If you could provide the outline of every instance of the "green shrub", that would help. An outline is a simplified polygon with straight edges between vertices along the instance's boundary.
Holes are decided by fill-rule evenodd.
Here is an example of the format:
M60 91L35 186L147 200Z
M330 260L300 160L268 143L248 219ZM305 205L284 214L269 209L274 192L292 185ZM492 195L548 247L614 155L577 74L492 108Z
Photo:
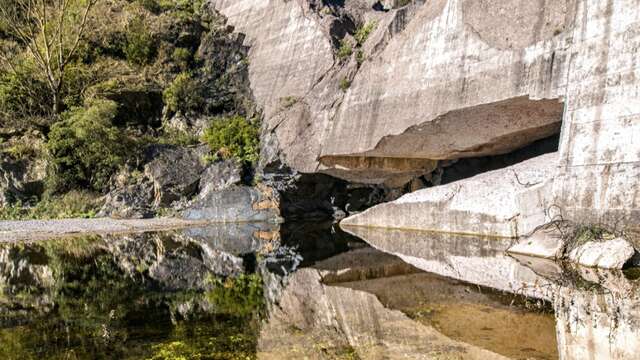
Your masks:
M362 65L366 59L364 52L360 49L356 52L356 60L359 65Z
M133 20L128 27L126 37L126 45L124 49L124 53L129 63L136 65L144 65L150 63L155 55L155 43L152 35L148 31L143 21L139 20Z
M348 40L347 39L343 39L340 43L340 47L338 51L337 55L340 60L344 60L350 57L351 56L353 51L352 46Z
M163 97L165 104L170 111L175 112L187 113L191 111L196 111L202 108L204 104L204 100L201 94L202 89L196 80L192 78L189 73L180 73L174 80L163 92Z
M161 7L156 0L137 0L137 3L142 7L152 13L157 14L163 9Z
M64 115L64 120L57 123L52 126L47 144L50 157L49 186L51 191L58 191L71 189L75 187L89 188L98 191L104 190L111 176L119 166L123 165L126 148L126 139L118 129L111 124L117 114L118 106L115 102L106 100L96 100L92 105L86 108L75 108Z
M350 87L351 83L347 78L342 78L340 82L340 89L343 91L345 91Z
M188 68L191 61L191 52L189 49L185 48L175 48L172 54L172 58L173 62L177 64L179 66L184 70Z
M162 11L171 11L176 12L178 16L183 17L187 17L200 14L204 1L205 0L159 0L158 2Z
M13 120L14 119L35 116L43 116L49 114L52 107L49 89L44 80L40 79L36 76L37 72L33 63L29 61L20 61L14 67L13 71L0 72L0 117Z
M363 26L358 29L355 34L354 37L358 46L362 46L366 41L371 33L375 28L376 26L376 22L369 22Z
M202 139L210 146L211 150L218 153L223 157L234 157L243 161L255 163L259 158L259 126L257 122L248 120L240 116L236 116L229 118L221 118L215 119L210 127L206 129Z

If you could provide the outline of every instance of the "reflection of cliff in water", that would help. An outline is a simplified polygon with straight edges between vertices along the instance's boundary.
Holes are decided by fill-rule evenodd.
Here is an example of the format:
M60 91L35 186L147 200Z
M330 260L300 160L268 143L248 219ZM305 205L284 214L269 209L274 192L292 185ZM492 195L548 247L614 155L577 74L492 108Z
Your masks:
M264 224L224 225L156 233L83 237L28 243L0 244L0 355L3 359L58 358L92 359L101 357L130 359L178 357L211 359L397 359L525 359L633 359L640 349L639 333L640 295L636 281L627 279L622 273L563 267L551 262L504 255L510 241L372 229L360 234L374 248L328 224L288 224L285 228Z
M258 275L245 274L244 253L254 251L250 246L240 250L234 242L232 252L223 251L226 240L206 241L200 236L214 229L123 235L83 237L32 243L0 244L0 357L4 359L63 358L91 359L96 358L148 358L160 353L182 355L190 358L204 352L215 358L245 357L255 353L259 316L263 309L262 284ZM247 239L247 246L255 243Z
M379 250L396 255L422 270L470 283L508 292L551 301L554 308L559 355L560 359L635 359L640 352L640 283L627 277L621 272L596 270L560 264L541 259L522 257L511 257L504 253L511 243L506 239L481 238L458 235L370 228L348 228L354 233Z

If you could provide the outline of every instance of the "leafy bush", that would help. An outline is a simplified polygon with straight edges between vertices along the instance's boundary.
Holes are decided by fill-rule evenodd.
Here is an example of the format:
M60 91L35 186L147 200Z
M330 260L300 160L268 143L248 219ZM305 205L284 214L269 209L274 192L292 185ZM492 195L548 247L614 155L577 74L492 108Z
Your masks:
M133 20L128 27L126 37L126 45L124 51L128 62L135 65L144 65L150 63L155 54L155 43L152 35L148 31L143 21L139 20Z
M375 28L376 26L376 22L369 22L363 26L358 29L355 34L354 37L358 46L362 46L366 41L371 33Z
M204 104L204 100L201 94L201 88L197 81L191 77L190 73L180 73L174 80L163 92L163 97L165 104L170 111L186 113L200 109Z
M212 151L216 152L223 157L234 157L243 161L255 163L259 158L259 126L257 122L248 120L240 116L236 116L229 118L221 118L215 119L210 127L206 129L202 139L210 146Z
M351 83L347 78L342 78L339 85L341 90L346 92L349 87L350 87Z
M177 12L179 16L187 17L200 14L204 1L205 0L159 0L159 4L163 12L164 11L172 11Z
M340 60L344 60L348 58L352 55L353 50L351 45L349 41L345 39L342 39L340 43L340 47L338 51L337 55Z
M366 59L364 52L362 50L358 50L356 53L356 60L359 65L362 65Z
M185 48L175 48L172 54L172 58L173 62L174 62L184 70L188 68L191 61L191 53L189 49Z
M23 60L14 66L14 70L9 70L5 72L0 72L0 116L8 119L37 116L43 116L50 113L52 105L47 85L44 81L36 76L35 66L32 62Z
M156 0L137 0L138 4L145 9L152 13L157 14L163 9L161 7Z
M51 129L47 146L50 157L49 185L51 191L69 190L76 186L101 191L105 188L112 174L123 164L126 147L126 139L117 128L111 124L117 113L118 106L115 102L106 100L97 100L87 108L76 108L64 115L65 119L55 124Z

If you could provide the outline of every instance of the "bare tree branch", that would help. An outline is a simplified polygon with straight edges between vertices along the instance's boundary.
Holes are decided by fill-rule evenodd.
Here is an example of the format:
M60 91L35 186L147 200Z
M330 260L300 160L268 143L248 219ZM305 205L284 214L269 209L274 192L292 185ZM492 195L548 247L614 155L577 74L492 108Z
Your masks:
M91 11L99 0L0 0L0 20L6 23L8 30L25 48L34 60L47 84L50 89L54 113L60 112L60 93L63 88L66 68L74 59L84 37ZM1 56L0 60L7 63L15 71L14 64L5 56ZM80 15L80 20L78 25L73 24L73 17L76 13Z

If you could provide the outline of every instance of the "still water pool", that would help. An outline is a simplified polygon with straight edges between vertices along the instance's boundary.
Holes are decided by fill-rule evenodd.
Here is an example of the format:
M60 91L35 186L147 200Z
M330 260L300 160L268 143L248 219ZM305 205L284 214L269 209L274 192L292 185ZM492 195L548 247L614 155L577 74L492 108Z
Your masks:
M640 304L636 282L622 273L599 272L529 259L514 259L504 254L504 244L497 240L437 236L423 233L374 232L347 234L331 224L300 224L277 228L270 225L249 224L205 227L163 232L76 237L43 241L0 244L0 359L552 359L634 359L639 348Z

